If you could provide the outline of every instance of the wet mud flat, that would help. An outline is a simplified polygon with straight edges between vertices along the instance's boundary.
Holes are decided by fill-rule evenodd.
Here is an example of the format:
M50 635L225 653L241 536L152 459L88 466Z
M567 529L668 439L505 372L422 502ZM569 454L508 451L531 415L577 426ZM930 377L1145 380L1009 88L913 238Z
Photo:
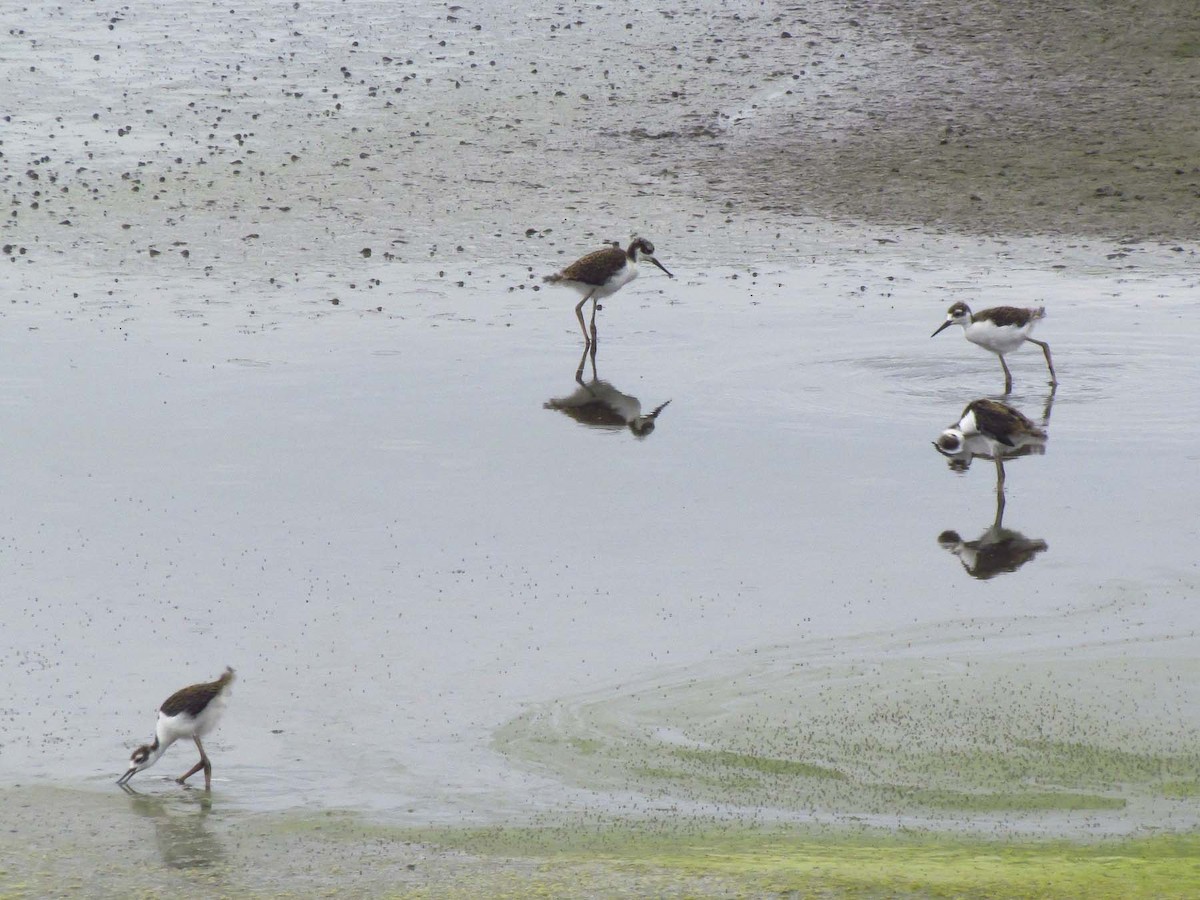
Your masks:
M8 108L1 182L10 200L2 228L4 257L23 264L65 257L117 267L194 273L235 283L288 276L298 260L338 270L366 252L405 263L437 259L460 269L479 259L534 263L578 252L580 242L649 233L660 247L733 258L745 253L794 256L846 243L835 224L871 223L988 235L1048 234L1175 242L1196 241L1200 146L1191 124L1200 116L1200 29L1186 0L1051 5L1036 3L832 3L623 11L586 4L532 4L519 20L494 1L450 11L438 4L417 5L398 21L386 4L358 2L346 16L323 10L233 5L215 31L207 17L167 4L154 14L84 9L6 11ZM366 287L340 284L330 296Z
M1188 2L1046 4L1020 1L1012 3L848 3L830 21L805 20L787 36L795 45L790 85L765 86L757 101L739 110L722 136L720 161L709 170L712 182L749 202L778 211L810 210L837 219L918 223L931 228L979 234L1024 233L1107 236L1128 240L1193 241L1200 233L1195 208L1200 195L1200 141L1192 124L1200 113L1200 24Z

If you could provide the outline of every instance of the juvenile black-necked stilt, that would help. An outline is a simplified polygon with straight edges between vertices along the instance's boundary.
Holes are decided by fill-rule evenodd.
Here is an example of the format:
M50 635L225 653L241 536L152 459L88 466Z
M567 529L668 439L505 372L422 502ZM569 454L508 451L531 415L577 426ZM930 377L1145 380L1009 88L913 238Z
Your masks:
M216 681L191 685L174 692L159 708L153 744L139 746L131 755L129 768L116 783L123 786L137 773L155 764L171 744L180 739L189 737L193 739L200 753L200 761L177 780L181 785L192 775L203 769L205 777L205 790L211 790L211 763L206 754L200 739L216 726L227 702L235 671L228 667Z
M946 319L931 336L935 336L952 325L962 325L966 339L994 353L999 357L1005 376L1005 394L1012 391L1012 377L1004 357L1006 353L1014 351L1027 341L1039 345L1042 349L1049 369L1051 386L1056 386L1057 382L1048 343L1032 338L1031 333L1036 322L1045 316L1044 308L1033 309L1004 306L985 309L973 315L966 303L957 302L949 307Z
M1044 446L1047 435L1045 431L1013 407L999 401L985 398L973 401L966 406L958 422L942 432L934 443L939 452L948 457L969 459L973 455L991 457L996 463L998 480L997 491L1003 490L1004 480L1003 459L1040 451Z
M672 274L655 257L653 243L643 238L635 238L626 250L614 246L592 252L575 261L557 273L543 277L544 281L551 284L561 284L580 292L582 298L575 310L585 341L590 343L591 339L584 322L582 308L589 298L594 302L591 321L594 335L596 310L600 307L597 301L614 293L638 276L638 262L648 260L673 279Z

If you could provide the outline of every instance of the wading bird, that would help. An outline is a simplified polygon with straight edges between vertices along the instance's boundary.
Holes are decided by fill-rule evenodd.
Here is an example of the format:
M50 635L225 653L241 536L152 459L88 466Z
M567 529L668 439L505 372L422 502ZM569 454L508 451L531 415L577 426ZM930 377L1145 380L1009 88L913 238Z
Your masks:
M543 277L546 283L564 285L577 291L583 296L575 310L586 343L590 343L595 334L595 318L599 305L598 300L613 294L638 276L638 263L646 259L671 277L675 277L655 258L653 245L645 238L634 238L626 251L614 246L592 252L575 261L557 273ZM590 298L593 302L591 322L592 332L590 336L584 322L582 308Z
M1012 391L1012 377L1004 357L1028 341L1041 347L1049 370L1051 386L1057 386L1057 381L1048 344L1033 338L1031 332L1036 322L1045 317L1045 308L1021 308L1004 306L985 309L974 315L964 302L956 302L949 308L946 319L931 336L935 336L952 325L961 325L967 340L994 353L999 357L1005 376L1005 394Z
M155 764L171 744L180 739L191 737L200 753L200 761L177 780L181 785L192 775L203 769L205 778L205 790L211 790L211 765L200 739L216 726L227 702L235 672L228 666L224 673L213 682L194 684L176 691L159 707L154 742L140 746L132 752L129 768L116 783L123 786L137 773Z

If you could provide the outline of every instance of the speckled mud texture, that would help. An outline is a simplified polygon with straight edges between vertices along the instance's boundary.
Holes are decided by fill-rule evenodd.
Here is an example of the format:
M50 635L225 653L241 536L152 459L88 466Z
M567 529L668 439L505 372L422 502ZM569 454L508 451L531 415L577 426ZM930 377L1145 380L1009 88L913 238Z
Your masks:
M294 253L314 262L369 251L404 260L455 252L500 259L580 218L603 231L612 223L748 249L776 246L769 220L864 221L988 234L1057 234L1174 241L1200 237L1200 98L1200 26L1187 0L1149 2L830 2L806 5L721 4L673 10L531 3L515 18L510 4L416 5L398 19L391 4L360 2L343 7L231 5L220 13L164 6L161 15L86 7L6 12L4 188L10 199L4 231L5 256L60 253L160 260L214 273L236 256L258 260L278 278Z
M789 28L800 73L791 71L790 100L771 99L742 113L755 127L730 129L718 168L725 168L724 188L770 208L886 223L911 223L968 233L1037 233L1194 241L1200 232L1200 18L1188 0L1041 2L1037 0L887 1L845 4L829 22L813 21Z

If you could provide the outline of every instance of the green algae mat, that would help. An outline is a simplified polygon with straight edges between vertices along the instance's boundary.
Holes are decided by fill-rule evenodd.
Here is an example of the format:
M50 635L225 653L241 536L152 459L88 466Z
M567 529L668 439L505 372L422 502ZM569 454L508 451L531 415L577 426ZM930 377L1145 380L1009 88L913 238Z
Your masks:
M616 889L622 872L630 881L688 895L750 895L797 894L801 896L1117 898L1200 896L1200 839L1196 835L1152 837L1084 845L1053 840L1016 842L976 840L926 834L900 835L878 832L850 836L774 830L734 829L687 835L642 826L609 829L528 831L519 830L442 834L434 840L470 853L521 856L531 853L544 861L541 869L516 881L503 877L495 886L503 893L532 889L554 896L587 896L590 890Z
M219 793L209 799L192 790L139 797L49 788L11 788L0 791L0 899L78 895L107 896L260 897L357 896L417 898L514 897L753 897L782 895L842 897L1182 898L1200 896L1200 834L1150 835L1108 840L1010 839L884 828L764 826L669 814L636 819L578 813L538 827L449 827L414 829L376 823L350 812L255 814L230 809Z

